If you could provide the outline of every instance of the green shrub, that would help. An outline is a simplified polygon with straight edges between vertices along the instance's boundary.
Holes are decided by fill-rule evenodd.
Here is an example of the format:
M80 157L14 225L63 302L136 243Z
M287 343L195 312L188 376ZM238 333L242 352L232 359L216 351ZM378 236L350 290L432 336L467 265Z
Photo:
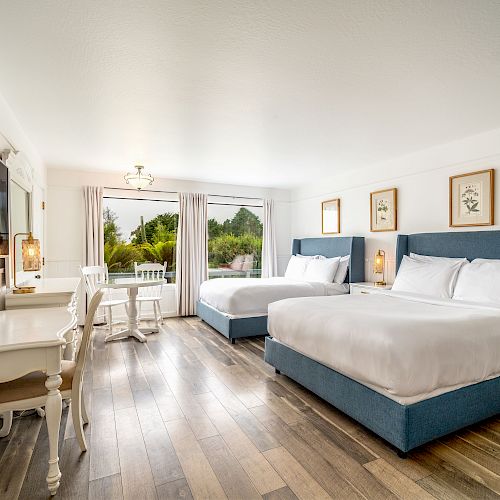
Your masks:
M175 239L170 241L159 241L153 244L149 243L146 243L140 246L142 252L143 260L163 264L166 260L168 272L175 269L175 259L176 243Z
M210 267L214 268L218 267L222 264L228 264L238 255L253 254L255 259L254 268L260 268L261 264L261 258L262 238L249 234L244 234L240 236L236 236L232 234L226 234L210 239L208 243L209 259Z
M134 272L134 262L141 262L143 259L143 254L140 248L132 244L120 243L114 245L108 242L104 246L104 259L108 267L109 272L113 273L124 272Z

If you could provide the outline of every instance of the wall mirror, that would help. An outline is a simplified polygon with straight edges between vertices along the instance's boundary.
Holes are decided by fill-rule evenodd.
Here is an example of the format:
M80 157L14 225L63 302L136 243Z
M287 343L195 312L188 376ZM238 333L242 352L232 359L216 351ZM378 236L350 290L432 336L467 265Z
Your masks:
M10 214L11 242L15 234L20 233L25 233L29 232L31 225L31 212L30 208L31 204L31 194L14 181L10 181L10 188L9 196L10 200ZM16 272L23 272L22 265L21 245L18 243L17 248L10 251L16 251ZM20 241L18 237L18 242Z
M336 234L340 233L340 199L331 199L333 200L322 201L322 234Z

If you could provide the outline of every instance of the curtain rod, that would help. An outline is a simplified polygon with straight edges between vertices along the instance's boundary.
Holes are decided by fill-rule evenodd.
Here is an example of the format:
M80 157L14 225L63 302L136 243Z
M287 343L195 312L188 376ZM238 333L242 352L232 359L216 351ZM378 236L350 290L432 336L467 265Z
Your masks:
M211 194L207 194L207 196L215 197L230 198L236 199L259 200L263 200L263 198L255 197L237 196L229 195ZM179 194L179 191L150 190L142 189L141 192L159 193L170 194ZM113 190L132 191L137 191L136 189L128 188L110 187L104 186L103 189ZM163 199L158 201L164 201Z
M171 200L151 199L123 197L111 196L103 196L104 199L132 200L137 201L151 201L155 202L174 203L178 203L178 200ZM262 208L262 205L239 204L237 205L229 203L208 202L207 205L230 206L245 207Z

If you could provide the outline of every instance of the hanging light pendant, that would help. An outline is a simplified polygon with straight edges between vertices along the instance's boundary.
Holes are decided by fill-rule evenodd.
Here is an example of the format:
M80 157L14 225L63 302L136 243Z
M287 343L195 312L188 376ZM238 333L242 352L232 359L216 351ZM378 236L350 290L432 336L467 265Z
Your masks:
M144 166L138 165L135 166L136 172L134 173L127 173L124 177L127 183L131 185L138 190L140 190L152 184L155 179L149 174L143 173Z

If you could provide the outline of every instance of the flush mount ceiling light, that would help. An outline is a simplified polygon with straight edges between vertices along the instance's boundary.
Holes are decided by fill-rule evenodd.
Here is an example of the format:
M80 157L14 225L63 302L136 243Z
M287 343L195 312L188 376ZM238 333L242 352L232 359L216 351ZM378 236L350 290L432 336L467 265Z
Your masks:
M138 190L140 190L152 184L155 179L149 174L143 173L144 166L138 165L135 166L136 172L134 173L127 173L124 177L127 183L131 185Z

